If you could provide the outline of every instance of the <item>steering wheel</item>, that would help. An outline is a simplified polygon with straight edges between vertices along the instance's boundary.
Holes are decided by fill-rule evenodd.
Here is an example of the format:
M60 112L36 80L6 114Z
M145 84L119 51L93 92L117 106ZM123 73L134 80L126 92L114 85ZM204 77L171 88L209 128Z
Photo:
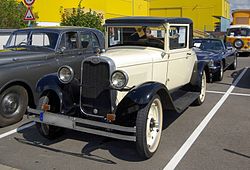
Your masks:
M24 45L28 45L27 42L23 42L25 41L21 42L17 45L19 46Z

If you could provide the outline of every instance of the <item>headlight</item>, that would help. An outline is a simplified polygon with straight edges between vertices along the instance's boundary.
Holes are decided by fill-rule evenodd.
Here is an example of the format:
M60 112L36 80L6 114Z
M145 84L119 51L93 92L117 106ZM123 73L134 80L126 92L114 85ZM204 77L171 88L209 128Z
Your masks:
M235 39L234 46L239 49L243 47L243 43L242 40L238 39L236 41Z
M74 77L74 73L72 68L68 66L63 66L59 68L58 73L58 77L61 82L65 84L66 84L72 81L73 77Z
M214 65L214 60L211 59L208 64L209 67L213 67Z
M118 71L113 72L113 74L111 76L111 84L114 89L122 89L127 85L128 81L128 76L126 72L118 70Z

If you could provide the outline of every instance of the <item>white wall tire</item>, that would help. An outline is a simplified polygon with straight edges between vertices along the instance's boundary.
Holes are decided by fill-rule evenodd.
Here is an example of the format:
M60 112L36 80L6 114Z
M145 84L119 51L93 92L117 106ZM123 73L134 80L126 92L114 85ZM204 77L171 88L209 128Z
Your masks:
M162 129L163 117L163 113L162 104L159 96L155 95L152 100L148 103L146 107L142 109L138 112L136 123L136 143L138 152L143 158L147 159L151 157L156 151L160 143Z
M205 70L203 70L201 80L201 84L200 93L199 97L195 100L193 104L199 106L197 105L201 105L205 100L206 94L206 85L207 87L206 80L206 75Z

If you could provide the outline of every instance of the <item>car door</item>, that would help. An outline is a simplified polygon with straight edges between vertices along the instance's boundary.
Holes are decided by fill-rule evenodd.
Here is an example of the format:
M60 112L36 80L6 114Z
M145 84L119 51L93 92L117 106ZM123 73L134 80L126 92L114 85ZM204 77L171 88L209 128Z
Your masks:
M189 47L189 25L185 24L178 25L170 24L169 27L169 40L168 59L169 61L168 66L167 79L167 83L166 83L169 90L177 88L186 84L190 82L191 77L195 61L196 61L195 53Z

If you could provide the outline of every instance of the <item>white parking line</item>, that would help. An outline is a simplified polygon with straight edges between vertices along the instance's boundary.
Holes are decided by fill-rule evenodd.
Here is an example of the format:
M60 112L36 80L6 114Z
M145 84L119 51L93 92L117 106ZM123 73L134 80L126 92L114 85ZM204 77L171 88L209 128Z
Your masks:
M163 170L171 170L175 169L178 164L193 144L204 129L215 114L218 110L223 104L226 100L235 87L241 79L247 70L247 68L245 68L241 73L236 80L230 87L227 91L218 102L207 115L193 132L181 147L173 157L164 168Z
M17 128L7 132L0 135L0 139L13 134L17 132L21 131L34 125L35 125L35 122L31 122L29 123Z
M230 95L243 96L250 97L250 94L238 93L230 93ZM220 94L224 94L227 92L213 91L205 91L208 93Z

